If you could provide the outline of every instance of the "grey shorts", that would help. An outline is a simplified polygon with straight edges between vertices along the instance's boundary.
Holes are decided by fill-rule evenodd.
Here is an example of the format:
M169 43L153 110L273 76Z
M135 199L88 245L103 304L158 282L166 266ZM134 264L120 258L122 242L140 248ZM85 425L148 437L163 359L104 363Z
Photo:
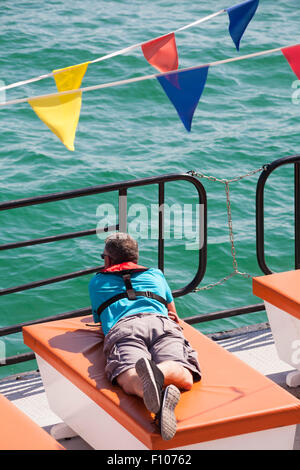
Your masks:
M142 314L131 315L119 320L108 333L105 337L104 342L104 351L107 360L106 369L106 374L109 380L114 383L117 376L129 369L134 368L137 361L142 357L146 357L153 360L157 364L169 360L177 362L191 371L195 382L201 380L201 375L196 351L190 345L188 341L184 338L181 327L171 319L162 315L150 313L140 313Z

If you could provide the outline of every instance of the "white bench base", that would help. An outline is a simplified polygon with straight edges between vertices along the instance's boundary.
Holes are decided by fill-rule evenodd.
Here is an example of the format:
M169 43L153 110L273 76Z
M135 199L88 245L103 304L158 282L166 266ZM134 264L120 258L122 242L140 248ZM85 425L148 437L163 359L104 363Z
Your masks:
M78 434L67 425L64 423L59 423L52 426L50 432L51 436L58 441L64 439L69 439L78 436Z
M93 448L99 450L149 450L147 447L85 394L42 358L36 355L50 408L57 415L76 433L80 436ZM296 425L281 427L204 442L182 447L175 449L182 450L281 450L293 450L296 429Z
M296 387L300 386L300 371L291 371L293 372L289 372L286 377L286 384L290 387Z
M286 384L291 387L296 387L300 385L300 320L290 314L266 301L265 302L266 311L272 332L275 344L279 358L296 369L298 370L289 373L286 378Z

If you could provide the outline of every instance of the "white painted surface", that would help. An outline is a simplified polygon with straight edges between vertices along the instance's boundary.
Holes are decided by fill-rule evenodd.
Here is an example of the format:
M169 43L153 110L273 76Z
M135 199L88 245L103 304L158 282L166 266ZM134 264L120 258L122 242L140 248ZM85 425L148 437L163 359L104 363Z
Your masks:
M279 308L265 301L266 310L273 336L276 348L279 358L296 369L300 369L300 320Z
M38 363L51 409L73 430L95 449L117 450L144 450L148 448L136 438L79 389L43 359L37 356ZM258 450L292 450L295 436L296 425L293 425L230 437L177 448L183 450L239 450L243 449Z

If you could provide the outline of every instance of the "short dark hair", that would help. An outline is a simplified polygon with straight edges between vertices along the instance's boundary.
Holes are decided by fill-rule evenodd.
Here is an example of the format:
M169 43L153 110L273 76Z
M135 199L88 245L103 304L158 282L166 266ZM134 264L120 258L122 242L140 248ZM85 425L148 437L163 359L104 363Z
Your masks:
M107 237L105 241L105 248L108 254L111 258L114 264L118 264L131 261L132 262L137 263L139 254L138 249L138 244L129 234L121 232L116 232Z

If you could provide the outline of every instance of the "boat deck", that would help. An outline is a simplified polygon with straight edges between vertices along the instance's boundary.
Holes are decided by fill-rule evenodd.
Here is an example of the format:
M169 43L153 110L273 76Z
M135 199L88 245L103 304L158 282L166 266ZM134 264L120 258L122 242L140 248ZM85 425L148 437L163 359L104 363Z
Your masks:
M278 358L272 334L268 324L264 323L226 332L209 335L212 339L255 369L272 380L295 396L300 399L300 387L290 388L286 385L285 380L286 375L289 371L294 370L293 368ZM41 377L38 371L34 371L26 373L20 374L0 380L0 393L4 395L41 427L50 432L52 426L61 422L60 418L55 415L49 408ZM90 446L78 436L67 439L60 440L61 444L67 449L72 450L91 450ZM300 450L300 424L298 424L294 446L294 450Z

